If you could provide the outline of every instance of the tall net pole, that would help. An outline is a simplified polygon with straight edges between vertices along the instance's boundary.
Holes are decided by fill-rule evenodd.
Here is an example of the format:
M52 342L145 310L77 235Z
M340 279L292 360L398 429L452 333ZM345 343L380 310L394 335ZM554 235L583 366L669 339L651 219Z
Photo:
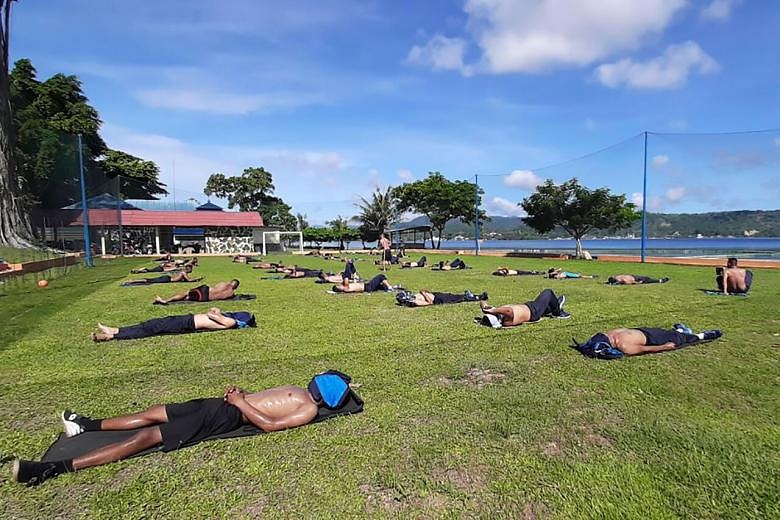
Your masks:
M648 132L644 131L644 148L643 171L643 196L642 219L641 250L641 262L644 263L646 259L646 245L647 223L647 146Z
M82 135L78 134L79 169L80 175L81 192L83 216L83 231L85 246L86 263L87 267L93 267L93 262L92 258L89 231L89 213L87 205L85 180L83 158L83 152Z
M479 187L478 174L475 174L475 255L478 256L480 252L479 239Z

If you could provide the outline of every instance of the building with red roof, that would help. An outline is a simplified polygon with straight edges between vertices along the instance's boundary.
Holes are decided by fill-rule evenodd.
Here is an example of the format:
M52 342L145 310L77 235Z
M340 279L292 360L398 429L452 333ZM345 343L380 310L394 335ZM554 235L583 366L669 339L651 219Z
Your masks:
M95 251L118 253L120 249L119 236L122 235L122 250L125 254L140 253L161 253L165 251L184 253L250 253L255 251L262 231L266 230L262 217L258 212L237 212L225 211L210 201L192 210L163 211L138 209L124 200L111 204L104 195L87 200L90 241ZM70 249L81 249L84 244L83 233L84 213L79 203L66 208L40 211L35 219L44 230L46 241L55 246Z

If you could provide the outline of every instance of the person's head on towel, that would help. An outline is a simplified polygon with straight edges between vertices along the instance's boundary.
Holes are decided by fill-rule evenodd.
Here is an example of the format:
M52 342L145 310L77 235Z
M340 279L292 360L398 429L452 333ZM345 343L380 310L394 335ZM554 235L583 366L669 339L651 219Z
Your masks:
M251 313L247 311L237 311L235 312L223 312L223 315L230 318L236 320L236 328L257 327L255 316Z
M347 375L335 370L329 370L314 376L307 386L307 390L316 404L320 407L324 407L331 410L336 410L342 407L348 399L350 392L350 384L351 378Z

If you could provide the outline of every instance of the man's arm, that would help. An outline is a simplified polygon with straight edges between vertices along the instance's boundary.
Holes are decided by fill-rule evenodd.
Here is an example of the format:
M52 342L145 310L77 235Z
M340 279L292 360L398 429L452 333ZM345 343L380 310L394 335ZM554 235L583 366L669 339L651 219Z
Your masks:
M224 316L219 309L215 308L211 308L207 314L207 316L211 322L220 326L216 328L232 328L236 326L236 322L234 319Z
M269 417L250 405L244 398L244 394L237 392L232 392L227 395L226 400L231 404L237 407L247 419L250 423L266 432L278 431L303 425L309 423L316 415L316 406L312 405L312 407L301 405L292 413L283 419L273 419Z

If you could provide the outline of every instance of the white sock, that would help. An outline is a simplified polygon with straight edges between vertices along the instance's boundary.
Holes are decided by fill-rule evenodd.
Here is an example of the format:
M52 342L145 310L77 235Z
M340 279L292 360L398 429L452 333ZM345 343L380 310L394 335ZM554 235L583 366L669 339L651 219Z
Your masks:
M705 339L704 338L704 334L702 331L702 333L694 334L701 340Z

